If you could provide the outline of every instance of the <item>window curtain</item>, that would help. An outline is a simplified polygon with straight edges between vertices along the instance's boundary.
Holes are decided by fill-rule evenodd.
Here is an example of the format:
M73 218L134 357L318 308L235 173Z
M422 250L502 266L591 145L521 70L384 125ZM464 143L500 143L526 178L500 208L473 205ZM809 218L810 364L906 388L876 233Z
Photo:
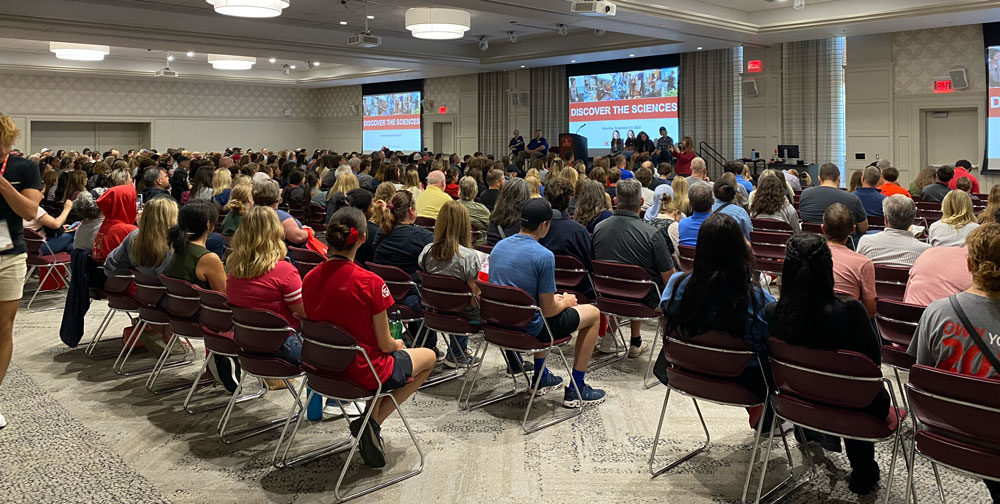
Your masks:
M679 106L680 132L667 132L678 144L683 136L691 137L698 152L706 161L710 177L715 178L721 175L722 169L720 162L742 158L742 93L740 72L742 68L742 48L681 53L680 66ZM700 146L703 141L718 153L722 159L716 159ZM647 132L651 138L657 137L658 132Z
M565 66L551 66L531 69L530 75L531 91L531 131L521 131L526 142L533 138L535 129L541 129L544 137L548 140L551 147L556 147L559 134L568 132L568 116L569 112L568 95L568 82Z
M495 155L498 159L508 153L507 147L510 133L509 129L509 101L510 103L508 72L499 72L481 73L478 77L479 101L478 105L479 119L479 150L486 153Z
M834 38L788 43L782 44L782 144L798 145L801 159L808 163L814 162L820 165L829 162L835 163L841 169L842 181L847 181L843 174L846 160L845 129L845 113L844 66L846 49L845 38Z

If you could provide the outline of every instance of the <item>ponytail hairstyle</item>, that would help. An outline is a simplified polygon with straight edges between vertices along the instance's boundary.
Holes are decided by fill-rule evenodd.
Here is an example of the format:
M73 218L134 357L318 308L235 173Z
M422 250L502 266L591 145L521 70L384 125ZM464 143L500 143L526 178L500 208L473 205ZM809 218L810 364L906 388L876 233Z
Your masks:
M393 184L379 184L375 190L374 199L374 206L371 221L381 228L385 225L389 217L390 211L386 208L389 202L395 194L396 190Z
M383 237L387 237L392 231L396 224L405 219L410 209L415 209L416 201L411 192L404 190L398 190L387 203L382 230Z
M191 201L182 207L179 212L177 225L171 228L168 236L175 255L180 256L192 240L204 236L207 232L214 230L218 215L217 207L214 202L200 199Z
M331 255L336 252L348 251L359 241L367 238L367 222L363 212L355 208L348 206L335 211L328 224L326 237L330 246L329 251Z
M225 208L230 212L236 215L244 215L253 204L252 194L253 186L249 184L237 184L232 189L230 198Z
M832 323L832 307L834 300L833 262L831 252L825 238L821 235L809 233L799 233L792 236L786 246L786 256L783 264L780 297L776 307L776 320L771 329L772 335L787 342L806 346L821 347L829 342L821 342L826 336Z

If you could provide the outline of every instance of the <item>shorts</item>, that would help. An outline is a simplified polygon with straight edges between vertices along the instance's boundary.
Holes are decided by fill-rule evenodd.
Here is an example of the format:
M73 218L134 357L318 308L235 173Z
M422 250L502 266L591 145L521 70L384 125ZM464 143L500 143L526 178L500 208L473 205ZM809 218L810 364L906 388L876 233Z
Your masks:
M544 324L539 334L534 337L543 342L548 342L553 339L558 340L570 336L580 326L580 316L578 311L574 308L567 308L555 316L546 318L547 327L552 331L551 337Z
M383 392L394 390L403 387L409 382L412 375L412 361L408 353L404 350L398 350L393 352L394 364L391 375L383 384L382 389Z
M0 255L0 302L20 300L23 295L23 288L27 271L26 262L27 253L12 255Z

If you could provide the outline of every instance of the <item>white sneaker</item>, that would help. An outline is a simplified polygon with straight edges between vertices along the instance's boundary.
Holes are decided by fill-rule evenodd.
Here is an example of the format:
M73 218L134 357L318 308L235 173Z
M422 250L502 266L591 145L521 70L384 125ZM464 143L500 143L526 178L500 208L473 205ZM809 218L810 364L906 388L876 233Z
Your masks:
M601 338L597 349L599 353L608 354L617 353L618 342L615 341L615 336L609 331L605 336Z
M643 341L639 347L633 345L629 345L628 354L628 358L636 358L638 357L649 348L649 344L647 342Z
M1 414L0 415L0 430L2 430L7 424L5 417Z
M323 412L324 416L335 417L340 417L343 413L340 406L337 405L336 402L332 402L324 406ZM357 417L362 415L362 413L355 402L342 403L343 407L343 411L345 411L349 417Z

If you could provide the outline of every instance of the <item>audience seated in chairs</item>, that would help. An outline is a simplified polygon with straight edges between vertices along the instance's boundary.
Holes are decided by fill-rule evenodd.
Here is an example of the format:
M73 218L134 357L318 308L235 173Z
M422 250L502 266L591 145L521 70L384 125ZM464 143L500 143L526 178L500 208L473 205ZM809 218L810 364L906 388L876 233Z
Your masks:
M597 224L613 215L611 208L611 199L601 182L593 180L585 180L580 182L578 189L577 200L573 215L575 221L586 227L588 232L593 233Z
M698 242L693 271L689 273L674 273L665 286L660 303L666 322L665 334L692 336L715 330L743 339L757 355L749 364L747 370L737 379L760 396L766 394L767 386L758 367L766 354L766 342L769 336L768 324L763 317L764 306L775 299L756 284L753 255L738 223L726 214L716 213L705 219L698 232ZM702 188L710 192L712 188L705 184L696 184L691 191Z
M843 350L855 351L867 356L877 365L881 363L881 343L873 328L866 307L855 299L834 293L835 264L831 249L820 235L802 233L792 237L786 246L786 256L783 268L780 300L765 307L764 316L774 337L792 344L814 349ZM852 470L848 489L857 494L866 494L876 489L879 478L879 467L874 458L874 446L873 442L845 439L844 444ZM885 419L889 412L890 402L889 396L884 386L870 405L860 411L879 419ZM824 449L840 452L840 438L806 430L806 440L820 442ZM844 207L845 215L851 215Z
M639 216L641 204L641 185L637 180L629 179L620 182L617 187L618 208L612 217L603 221L596 227L593 237L593 255L595 260L606 261L634 265L645 269L660 291L674 273L675 267L672 257L668 238L653 227L644 222ZM648 343L643 342L641 336L642 321L635 320L631 322L631 339L627 357L636 358L648 348ZM655 309L659 304L660 300L656 290L651 288L643 304ZM602 340L599 349L602 353L614 353L614 337L605 336Z
M959 247L964 245L968 235L979 226L975 216L972 201L967 192L955 190L948 193L944 198L941 206L942 218L930 225L928 233L928 242L935 247L944 246Z
M530 198L530 190L527 182L520 178L515 178L503 184L490 217L490 222L487 229L487 245L494 245L505 238L519 233L521 222L521 210L523 206Z
M880 170L874 166L867 166L862 173L862 185L856 189L855 193L861 202L868 216L872 216L879 217L883 216L883 201L886 197L877 187L882 178Z
M1000 354L1000 344L991 337L981 337L982 342L989 348L983 349L970 337L957 310L961 310L975 330L982 336L1000 334L1000 232L1000 224L992 223L981 226L970 234L967 241L968 259L963 265L970 271L973 280L971 286L962 292L932 302L923 313L907 353L916 358L917 364L927 365L966 375L997 378L999 372L980 353L987 350L994 355ZM1000 483L986 480L986 484L995 502L1000 501Z
M877 233L864 235L858 242L857 252L868 258L875 264L882 265L911 267L920 255L930 248L930 245L915 238L910 229L914 222L916 214L916 207L913 200L899 193L882 199L882 204L886 227L883 231Z
M539 243L556 255L567 255L572 256L579 260L587 270L591 271L592 247L592 238L585 227L571 218L568 212L568 207L573 194L573 187L568 181L561 179L553 179L550 175L550 181L546 188L546 197L553 209L553 215L548 233L540 239ZM592 299L595 295L592 286L587 282L586 289L582 293Z
M499 193L506 181L503 170L497 169L490 169L486 174L487 189L480 193L480 202L492 212L499 196Z
M468 284L474 295L479 296L479 288L476 284L482 264L478 252L472 249L469 217L464 205L458 201L448 201L440 210L435 224L434 242L426 245L421 252L418 258L420 269L428 273L455 277ZM450 352L445 356L444 365L453 368L476 366L477 361L468 350L468 336L449 336ZM478 323L480 319L478 306L470 303L462 313L462 317L474 323Z
M284 230L284 238L287 244L298 247L304 247L309 237L309 233L304 229L299 221L286 211L277 208L280 201L280 190L276 181L260 181L254 183L252 197L254 205L266 206L275 209Z
M553 253L537 242L549 232L553 213L551 206L545 199L537 198L528 201L522 206L520 217L520 232L497 243L490 256L490 283L520 288L533 298L545 317L545 324L537 313L525 329L543 342L563 338L578 330L572 377L580 392L579 397L573 387L566 387L563 404L567 407L579 407L585 404L597 404L604 401L606 393L585 383L584 378L596 342L600 316L599 310L594 305L578 305L576 297L571 294L556 294L555 275L555 258ZM532 387L537 383L538 391L554 389L563 383L563 379L548 372L545 366L544 352L535 355ZM546 324L553 333L547 333Z
M749 215L737 198L736 188L740 186L735 182L732 174L724 174L722 178L713 186L713 192L715 199L712 209L714 213L723 213L731 216L740 226L744 233L745 239L750 240L750 233L754 230Z
M678 228L679 245L692 246L696 246L700 233L700 228L710 215L712 215L712 208L714 201L712 186L706 184L698 183L692 185L688 192L693 213L689 216L680 221Z
M416 200L409 191L398 190L387 203L385 221L374 240L374 263L395 266L409 274L415 283L420 281L416 273L419 268L419 256L426 246L434 242L434 234L430 231L414 224L417 217ZM423 346L436 350L437 337L436 332L424 329L425 334L417 334L421 322L414 322L409 325L409 332L417 342L423 341ZM417 290L413 288L401 303L419 313L423 310Z
M24 229L30 229L45 238L45 243L41 246L40 253L44 255L50 255L72 251L74 240L74 231L68 231L63 227L73 206L73 200L67 198L62 206L62 210L55 218L47 212L42 206L38 204L35 218L30 220L23 220L22 225Z
M302 291L306 316L309 320L332 323L347 331L367 353L382 384L382 391L392 390L397 402L402 403L426 380L434 366L436 358L434 351L424 348L404 349L402 340L394 340L391 335L387 310L394 302L388 288L378 276L364 269L354 261L357 250L368 237L365 215L356 208L347 207L339 210L332 216L327 232L331 258L308 273L302 283ZM391 400L380 399L365 406L374 409L368 425L361 425L363 417L353 421L350 427L353 436L360 436L362 458L367 464L376 468L386 466L385 452L381 436L381 425L396 407ZM373 378L367 361L359 353L353 362L345 368L343 377L374 391L378 385ZM412 193L401 191L407 195L407 200L412 201Z
M374 238L378 232L379 226L371 221L375 210L372 193L366 189L360 188L350 190L347 194L347 200L351 207L356 208L364 213L366 218L367 228L367 236ZM375 251L373 240L367 240L358 250L356 256L356 260L362 267L365 263L373 260Z
M967 267L969 255L967 247L932 247L921 254L911 267L903 299L905 303L926 306L939 299L948 297L968 289L972 284L973 278Z
M992 188L988 196L986 208L979 214L977 222L980 224L995 223L1000 223L997 219L998 211L1000 211L1000 184L995 184Z
M461 178L459 182L460 190L460 202L467 210L472 228L479 231L478 238L473 241L473 245L485 244L487 239L486 232L489 226L490 214L490 210L481 203L475 201L478 186L476 180L471 177L467 176Z
M834 291L849 296L862 302L870 316L874 316L876 304L875 271L872 260L848 248L846 244L852 237L855 227L854 217L848 207L840 203L832 203L824 213L822 228L827 239L832 256L833 266Z
M436 219L441 208L447 202L452 201L452 197L444 192L446 185L446 177L443 171L435 170L428 174L426 188L416 200L416 206L418 214L422 217Z
M857 239L868 230L867 214L865 208L856 194L841 190L840 185L840 169L832 163L825 163L819 170L820 185L806 188L801 194L799 206L799 212L802 222L815 223L823 222L825 211L834 203L840 203L847 207L854 217L856 227Z
M798 215L794 207L787 197L787 182L773 170L766 170L760 178L758 187L753 196L749 209L750 217L757 219L768 219L786 222L796 233L802 230Z
M920 195L921 201L942 203L945 197L951 190L949 184L954 177L955 171L953 167L945 165L936 169L936 180L921 189Z
M178 213L178 225L170 229L169 238L173 251L173 258L163 275L183 280L204 288L226 293L226 273L220 257L206 248L206 241L213 230L218 214L216 205L208 200L196 199L183 206Z
M136 212L136 192L133 185L119 185L109 189L97 199L97 205L104 216L102 224L95 237L92 258L95 262L102 263L113 250L118 247L127 235L135 229Z
M104 218L96 204L94 196L89 191L84 191L73 201L72 212L80 216L81 220L74 234L73 245L73 249L88 250L92 250L94 245L95 237L103 222Z
M236 232L240 225L243 215L254 205L254 201L252 197L253 185L249 184L237 184L231 191L229 200L224 208L228 211L223 219L221 226L221 234L224 236L233 236Z

